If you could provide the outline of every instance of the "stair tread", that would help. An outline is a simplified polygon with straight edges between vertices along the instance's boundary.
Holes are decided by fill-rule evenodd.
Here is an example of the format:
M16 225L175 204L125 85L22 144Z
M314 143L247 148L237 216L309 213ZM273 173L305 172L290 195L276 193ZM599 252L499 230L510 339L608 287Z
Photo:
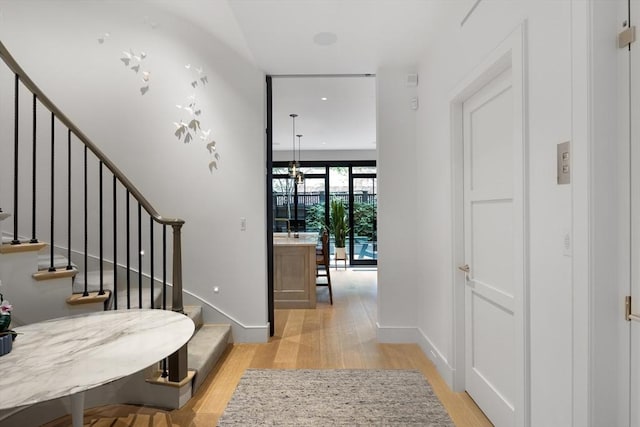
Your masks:
M87 288L89 292L99 290L100 286L100 271L90 271L86 273L82 271L77 274L73 284L73 292L76 293L85 291L84 290L85 279L87 282ZM103 272L103 289L114 289L114 283L115 283L113 270L104 269Z
M50 254L38 254L38 269L39 271L43 270L47 270L50 266L51 262L51 258ZM54 254L54 258L53 267L57 269L58 268L65 268L69 263L68 259L66 256L59 254ZM71 262L71 266L77 269L77 266Z
M117 298L118 309L126 309L127 293L126 285L118 285ZM131 291L130 298L130 308L140 308L138 294L138 287L137 284L131 286L130 291ZM151 296L149 287L142 287L142 308L151 308ZM158 308L161 307L161 300L162 296L159 287L156 285L156 291L154 294L154 308ZM109 302L110 309L113 309L113 299ZM112 285L110 289L114 289Z
M183 308L185 314L190 318L191 318L195 325L196 329L197 329L203 325L202 316L202 307L198 305L199 306L189 306L185 305Z
M194 394L205 379L227 347L229 341L231 330L231 326L227 324L203 324L196 332L188 344L188 368L197 370L193 385Z

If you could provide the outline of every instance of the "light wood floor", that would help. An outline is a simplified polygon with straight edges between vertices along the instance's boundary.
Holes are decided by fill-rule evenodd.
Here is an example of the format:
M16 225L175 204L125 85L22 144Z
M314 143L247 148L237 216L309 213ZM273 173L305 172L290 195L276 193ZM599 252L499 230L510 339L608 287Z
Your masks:
M241 376L247 368L354 368L387 369L416 369L422 372L448 411L456 425L475 427L492 425L466 393L453 393L437 372L435 367L415 344L379 344L375 338L376 306L376 271L356 270L332 270L334 305L328 305L328 292L326 288L318 288L318 307L314 310L276 310L276 334L267 344L235 344L231 346L193 399L180 410L168 411L125 405L115 405L87 410L85 414L85 425L129 427L140 426L198 427L215 426L230 399ZM47 427L59 427L71 425L69 416L48 424Z

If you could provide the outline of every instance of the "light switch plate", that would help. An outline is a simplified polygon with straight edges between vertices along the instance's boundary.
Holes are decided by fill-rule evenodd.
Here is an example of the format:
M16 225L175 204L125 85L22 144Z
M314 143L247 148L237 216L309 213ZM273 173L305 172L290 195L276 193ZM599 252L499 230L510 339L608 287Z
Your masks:
M557 184L559 185L570 184L571 166L570 143L571 142L567 141L562 143L557 144Z

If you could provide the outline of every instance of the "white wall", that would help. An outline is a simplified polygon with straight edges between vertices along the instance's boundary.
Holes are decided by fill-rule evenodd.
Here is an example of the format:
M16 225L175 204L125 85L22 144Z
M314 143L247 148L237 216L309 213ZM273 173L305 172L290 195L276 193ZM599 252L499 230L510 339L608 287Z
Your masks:
M114 161L163 216L183 218L183 261L184 287L245 327L234 327L235 340L265 340L267 336L266 289L266 243L264 173L265 156L264 145L264 74L251 63L198 24L167 13L150 2L4 1L0 6L0 38L41 89ZM210 128L220 154L219 167L210 172L208 165L212 158L199 138L186 145L173 135L175 122L182 117L175 104L186 105L187 97L195 93L202 112L200 119L204 128ZM120 58L130 49L147 52L142 68L151 71L149 90L143 97L139 90L144 84L140 75L125 67ZM201 7L199 15L233 18L226 2L192 2L191 7ZM208 80L206 86L191 87L193 72L185 68L186 64L203 68ZM240 232L240 217L246 217L247 230ZM102 45L97 41L105 32L111 33ZM4 143L0 148L4 158L9 148ZM221 288L218 294L213 294L213 285Z
M572 13L570 1L483 1L462 27L460 22L467 12L464 2L444 2L437 20L439 27L437 43L433 43L420 64L420 108L417 118L416 162L414 166L422 193L417 203L420 236L416 255L420 265L417 275L418 288L418 326L424 337L423 349L434 347L439 356L436 361L446 379L454 368L452 277L453 272L451 230L453 217L450 182L451 157L450 103L453 89L517 27L526 21L527 33L525 45L528 78L525 83L528 93L527 113L528 125L529 255L531 422L533 426L572 426L573 380L573 338L586 329L586 325L573 325L572 310L574 291L587 293L583 284L572 285L572 258L563 254L563 237L572 228L572 185L556 185L556 144L574 140L574 128L586 129L586 122L575 122L572 113Z
M378 148L377 175L379 187L378 207L378 338L383 341L414 342L417 317L416 295L418 291L416 276L417 269L421 268L422 261L417 256L416 228L420 222L420 215L416 210L415 202L417 194L417 171L415 166L416 112L410 108L410 99L416 96L417 88L406 86L406 75L416 73L416 66L385 66L376 71L377 89L376 95L377 109L377 140Z

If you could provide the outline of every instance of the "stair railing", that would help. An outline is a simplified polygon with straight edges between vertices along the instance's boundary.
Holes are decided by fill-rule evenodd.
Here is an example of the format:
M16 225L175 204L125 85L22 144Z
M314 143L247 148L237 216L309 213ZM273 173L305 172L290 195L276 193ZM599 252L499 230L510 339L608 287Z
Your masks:
M31 238L27 243L38 243L36 228L36 181L37 177L36 142L37 121L36 107L38 102L51 113L51 134L50 147L51 151L50 204L50 260L49 271L57 271L54 262L54 228L56 210L55 201L55 166L55 129L56 123L61 123L67 130L68 169L66 178L68 191L67 216L68 264L64 269L72 269L71 260L72 208L71 204L72 162L71 156L72 135L84 145L83 162L84 232L84 253L85 281L83 295L88 296L88 229L88 194L87 157L89 150L99 162L99 251L100 281L98 294L105 294L104 285L103 256L103 166L113 174L113 250L114 280L113 301L114 309L118 309L117 293L118 243L117 191L119 183L126 190L126 253L127 298L126 309L131 307L130 294L131 289L130 274L131 270L130 257L130 219L129 204L131 196L137 203L138 287L138 306L142 308L142 279L143 275L142 256L142 209L149 215L150 257L151 307L154 308L154 222L162 226L162 308L167 309L166 294L167 280L167 226L173 229L172 278L172 310L183 314L182 287L181 230L184 223L183 219L162 217L143 195L119 169L38 87L19 65L0 41L0 56L14 75L14 113L13 204L13 237L10 244L16 245L24 243L19 240L19 221L20 217L18 213L20 188L19 160L20 146L20 83L32 94L33 116L32 169L32 196L31 205L32 211ZM168 358L168 374L166 360L163 364L163 376L168 376L170 381L181 382L187 375L187 349L186 345Z

